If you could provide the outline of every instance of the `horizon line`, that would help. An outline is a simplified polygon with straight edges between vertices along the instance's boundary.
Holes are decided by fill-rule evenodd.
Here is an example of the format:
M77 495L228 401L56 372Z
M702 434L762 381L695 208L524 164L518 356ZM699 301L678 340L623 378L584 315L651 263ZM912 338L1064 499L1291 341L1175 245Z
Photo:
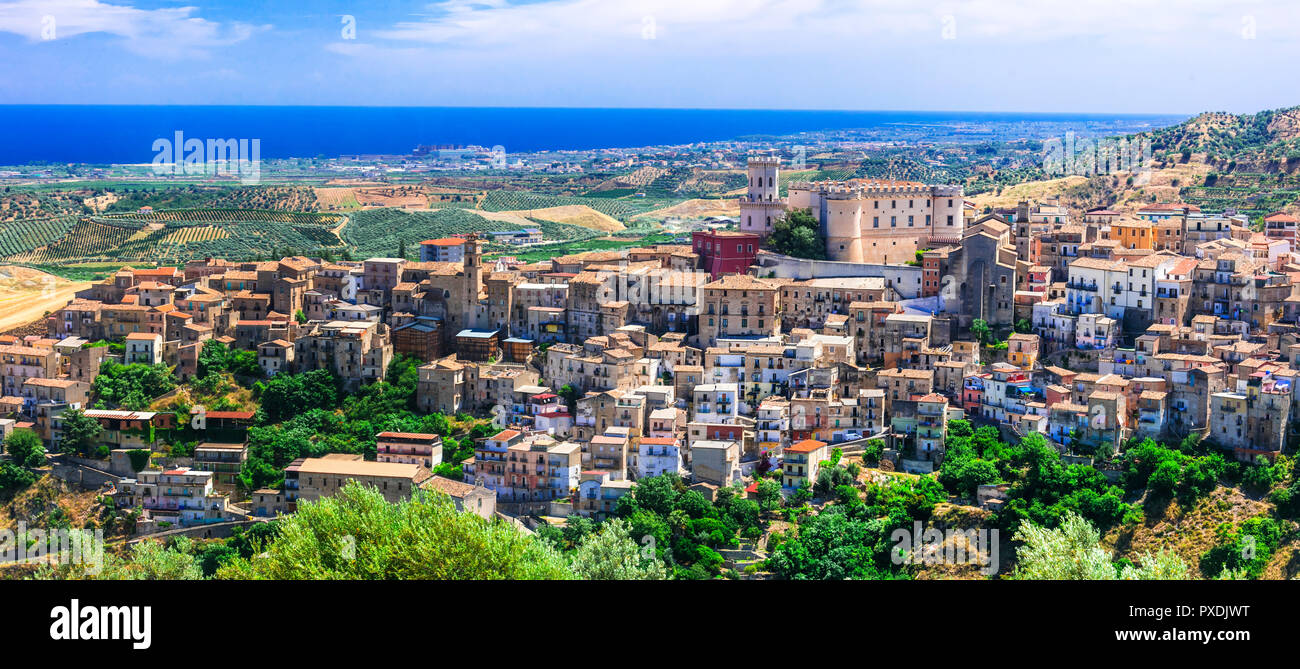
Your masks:
M907 113L930 114L987 114L1062 115L1085 115L1114 117L1193 116L1205 113L1238 113L1219 110L1204 110L1196 112L1135 112L996 110L929 109L861 109L839 108L768 108L615 106L439 105L298 104L233 104L211 103L0 103L0 108L29 107L163 107L186 108L306 108L339 109L482 109L505 110L672 111L769 112L798 113Z

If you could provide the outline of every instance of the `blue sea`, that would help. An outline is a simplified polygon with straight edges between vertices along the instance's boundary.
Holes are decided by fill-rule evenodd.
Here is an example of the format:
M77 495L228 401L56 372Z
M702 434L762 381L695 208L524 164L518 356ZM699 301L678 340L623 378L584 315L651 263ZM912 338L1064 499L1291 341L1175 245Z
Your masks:
M914 125L964 123L1043 123L1079 125L1110 122L1137 127L1170 125L1182 119L1165 115L1034 114L953 112L538 108L252 106L201 106L0 105L0 165L21 165L35 162L107 164L148 162L154 157L153 141L181 131L186 138L260 139L261 158L332 157L362 154L406 154L419 145L444 144L502 146L509 152L651 146L727 140L756 135L786 135L807 131L877 128L891 124Z

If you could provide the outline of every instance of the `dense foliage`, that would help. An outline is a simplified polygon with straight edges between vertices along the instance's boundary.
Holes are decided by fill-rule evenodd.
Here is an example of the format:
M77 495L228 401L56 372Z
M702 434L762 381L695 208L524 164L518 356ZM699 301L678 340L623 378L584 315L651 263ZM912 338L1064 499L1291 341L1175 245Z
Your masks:
M92 390L100 402L115 408L137 411L146 409L153 399L175 388L176 384L170 368L162 364L151 365L139 363L121 364L109 359L102 363L100 370L93 383Z
M1111 553L1101 546L1099 533L1077 513L1069 512L1055 529L1045 528L1032 523L1023 523L1014 538L1023 543L1017 552L1017 566L1014 578L1032 580L1177 580L1187 578L1188 565L1174 553L1164 552L1153 555L1141 555L1137 565L1127 560L1113 561Z
M45 464L45 456L46 452L43 441L35 432L25 429L16 429L4 439L4 449L13 459L14 463L28 467L39 467Z
M777 252L794 257L818 260L826 258L825 240L821 234L819 221L807 210L792 210L776 222L767 242Z
M278 533L255 557L231 557L216 571L219 578L238 579L397 579L484 580L567 579L575 577L559 553L532 536L521 533L512 524L457 511L448 497L422 493L396 504L387 502L379 491L352 482L333 496L313 502L300 502L297 513L281 521Z
M239 349L233 349L221 342L209 340L204 345L198 358L197 373L198 377L205 377L211 373L227 373L247 377L263 377L263 371L258 362L256 351Z

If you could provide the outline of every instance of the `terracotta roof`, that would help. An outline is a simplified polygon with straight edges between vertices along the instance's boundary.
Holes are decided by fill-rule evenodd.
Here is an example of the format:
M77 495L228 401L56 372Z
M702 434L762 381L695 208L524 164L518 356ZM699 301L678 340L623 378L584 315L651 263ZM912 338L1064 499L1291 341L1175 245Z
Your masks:
M786 452L804 453L813 452L828 445L828 443L810 439L795 443L785 449Z

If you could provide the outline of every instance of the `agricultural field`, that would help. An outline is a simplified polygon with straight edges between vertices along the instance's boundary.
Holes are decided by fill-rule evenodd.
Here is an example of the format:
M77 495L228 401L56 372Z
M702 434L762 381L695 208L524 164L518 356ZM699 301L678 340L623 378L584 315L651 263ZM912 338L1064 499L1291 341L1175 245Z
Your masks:
M479 207L486 211L510 211L522 213L531 210L549 209L555 207L573 205L584 205L601 213L621 221L625 221L638 214L677 204L682 198L623 197L617 198L544 195L526 191L493 190L489 192Z
M308 212L319 208L316 192L311 187L282 185L240 186L217 186L191 185L180 187L176 186L108 188L119 198L106 209L110 213L124 213L135 212L145 205L158 209L245 209Z
M108 222L104 219L94 218L80 218L76 224L61 237L52 243L10 256L9 260L16 262L42 264L74 259L102 257L114 249L119 248L143 228L143 223L132 221L116 221Z
M78 221L73 215L47 218L23 220L0 223L0 257L8 257L53 243L66 234Z
M257 258L285 249L305 252L342 249L345 243L333 232L347 219L335 214L227 209L201 209L197 210L165 210L143 214L92 216L40 221L26 221L4 224L3 231L14 233L0 236L0 257L12 262L36 265L60 265L91 262L127 262L182 263L188 260L210 256L243 259Z
M571 240L593 237L596 233L581 227L541 220L525 219L526 225L499 220L492 220L468 209L449 208L432 211L411 211L388 208L354 213L343 231L343 239L352 248L356 257L395 256L404 242L409 256L416 256L419 242L428 239L472 232L487 232L535 227L541 229L546 239ZM511 247L503 245L490 245L503 249Z
M537 262L559 256L589 251L614 250L660 243L672 242L673 235L656 232L641 237L623 238L600 238L531 247L515 250L506 249L498 254L513 256L525 262Z
M53 217L68 214L89 213L90 209L82 201L90 193L68 192L45 192L27 189L17 189L5 188L0 197L0 223L20 220Z

